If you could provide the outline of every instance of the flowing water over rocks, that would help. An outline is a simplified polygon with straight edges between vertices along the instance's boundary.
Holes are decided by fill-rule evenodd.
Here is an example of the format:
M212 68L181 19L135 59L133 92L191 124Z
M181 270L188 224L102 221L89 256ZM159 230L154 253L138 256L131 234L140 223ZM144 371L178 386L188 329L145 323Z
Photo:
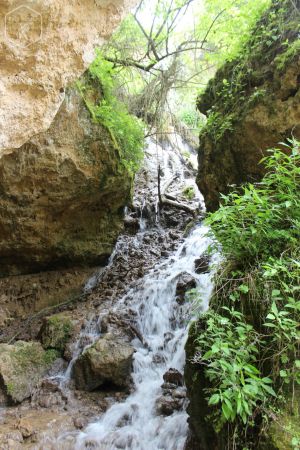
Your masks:
M63 306L55 312L68 317L72 323L72 329L62 351L63 358L58 359L47 378L42 380L31 399L17 407L12 407L0 412L0 441L5 449L25 448L38 450L75 449L179 450L184 448L187 434L186 394L182 375L185 361L184 347L188 322L192 313L192 300L187 302L186 291L197 287L203 296L202 308L206 308L212 287L206 252L210 240L206 237L207 230L200 222L202 199L194 182L195 165L193 152L178 137L162 145L149 140L144 165L137 177L133 204L125 212L125 232L119 239L107 266L97 271L87 282L83 293L77 303ZM38 338L43 318L32 319L29 329L20 338ZM158 186L158 165L160 169L161 192L167 201L159 209Z

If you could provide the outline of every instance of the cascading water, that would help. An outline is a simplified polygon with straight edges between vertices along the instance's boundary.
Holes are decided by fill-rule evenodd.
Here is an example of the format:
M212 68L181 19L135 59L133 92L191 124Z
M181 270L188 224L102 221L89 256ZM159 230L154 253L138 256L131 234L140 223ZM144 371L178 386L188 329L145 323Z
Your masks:
M187 323L190 316L189 311L190 305L180 306L175 302L176 280L183 272L191 274L197 281L198 287L203 294L201 306L205 309L212 289L211 274L198 275L194 270L194 261L207 250L210 240L206 237L207 231L206 227L199 225L184 242L175 254L152 270L144 279L141 287L128 293L116 308L120 308L122 303L134 309L137 315L137 322L144 339L144 345L137 339L133 341L136 351L134 359L133 377L135 388L135 392L129 396L125 402L115 404L103 415L99 421L88 426L86 430L77 437L76 450L95 448L110 450L120 449L133 450L178 450L183 449L187 432L187 416L184 410L175 412L169 417L158 415L156 411L156 402L161 394L161 385L163 381L163 374L170 368L183 369L185 360L184 347L187 331ZM160 357L157 363L157 353Z

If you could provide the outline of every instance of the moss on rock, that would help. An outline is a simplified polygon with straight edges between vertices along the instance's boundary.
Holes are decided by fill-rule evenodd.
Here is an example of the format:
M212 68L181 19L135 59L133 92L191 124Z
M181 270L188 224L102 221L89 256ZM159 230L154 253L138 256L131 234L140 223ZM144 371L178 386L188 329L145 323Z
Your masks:
M31 396L35 387L57 357L57 353L52 351L46 352L38 342L31 342L17 341L14 345L4 344L0 344L0 375L2 391L8 396L9 400L16 402L20 402Z
M62 354L65 349L66 345L71 336L74 329L74 324L72 320L66 315L63 313L53 315L45 318L41 330L40 335L42 344L45 349L52 349L56 350Z

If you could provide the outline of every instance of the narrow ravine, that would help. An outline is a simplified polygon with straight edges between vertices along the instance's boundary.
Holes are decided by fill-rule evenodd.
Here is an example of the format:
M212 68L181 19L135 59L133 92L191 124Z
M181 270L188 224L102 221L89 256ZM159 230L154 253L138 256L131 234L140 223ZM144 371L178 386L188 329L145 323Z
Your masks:
M133 382L133 393L123 402L114 404L100 419L93 422L75 438L75 446L77 450L89 448L147 450L179 450L184 448L188 429L186 407L185 389L182 375L185 361L184 347L187 333L187 325L193 311L192 303L186 302L180 305L176 300L176 288L178 279L184 274L194 279L198 289L202 294L202 308L205 309L212 289L211 273L196 274L195 260L204 254L210 242L207 236L207 228L199 222L176 251L146 274L136 287L132 288L117 303L113 309L114 313L130 309L135 319L135 324L143 339L136 338L131 342L135 349L132 378ZM184 164L178 155L170 148L162 154L163 178L167 182L174 174L180 185L186 177ZM150 200L144 197L142 201L140 222L142 235L147 227L147 221L143 216L143 210ZM61 449L66 436L61 435L56 446ZM150 142L148 153L152 151L152 155L159 150ZM174 408L174 413L164 416L164 410L169 407ZM159 220L156 206L154 210L156 225ZM200 200L201 196L195 191L195 196ZM193 181L188 181L193 184L193 188L197 189ZM153 190L148 191L153 195ZM101 319L99 325L101 331Z
M206 253L210 241L207 235L207 228L200 222L203 211L203 200L194 181L196 162L193 150L177 135L161 145L149 139L145 153L145 159L143 167L136 178L133 205L125 209L125 226L129 231L120 237L107 266L98 271L86 282L85 289L87 300L73 312L84 317L83 325L77 337L70 346L69 365L51 373L33 397L31 407L37 408L41 419L48 412L40 398L52 396L52 389L63 399L64 408L58 410L55 402L48 401L53 413L58 412L56 421L36 435L33 443L31 438L26 441L26 448L36 450L106 449L149 450L179 450L184 448L188 431L186 407L187 401L183 375L185 360L184 346L186 341L188 324L196 309L206 309L212 288L211 274ZM108 335L122 337L134 350L130 389L116 396L109 386L107 407L97 408L94 403L91 412L87 412L91 401L86 391L78 389L75 373L77 359L98 340ZM158 165L161 171L161 188L168 198L185 205L194 213L190 214L184 210L167 205L160 210L158 205L157 172ZM189 301L186 293L192 287L201 293L202 303L194 305L192 295ZM65 422L64 410L76 419L75 431ZM182 194L188 188L193 194L188 198ZM97 403L97 391L94 397Z

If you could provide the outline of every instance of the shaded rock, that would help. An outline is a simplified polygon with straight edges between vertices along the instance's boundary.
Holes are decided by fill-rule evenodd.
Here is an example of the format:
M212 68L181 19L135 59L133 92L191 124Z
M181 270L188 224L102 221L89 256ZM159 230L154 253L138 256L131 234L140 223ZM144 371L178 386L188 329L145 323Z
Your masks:
M177 388L173 390L172 395L173 398L183 399L186 398L187 394L186 392L186 388L182 387L177 387Z
M20 432L23 438L28 438L33 436L36 432L31 421L27 418L20 418L18 422L17 423L16 427Z
M44 318L43 324L40 332L40 336L42 344L45 349L55 349L62 353L65 349L67 343L71 336L74 329L74 322L64 313L54 315Z
M17 341L14 345L0 344L0 377L2 381L2 387L9 399L15 402L20 402L31 396L38 383L45 374L53 362L58 356L53 350L45 351L39 342L29 342Z
M63 392L59 385L59 380L45 378L40 384L36 390L32 398L32 404L37 405L43 408L50 408L57 405L61 406L65 405L67 401L67 397Z
M75 363L73 369L73 376L75 380L76 387L81 390L91 391L99 387L105 383L109 383L122 388L129 386L132 366L132 359L134 350L130 345L125 343L120 339L115 337L111 334L107 334L101 338L94 344L85 350Z
M177 386L182 386L183 384L183 376L181 372L176 369L170 368L163 376L164 381L167 383L171 383Z
M138 218L133 217L129 216L126 216L124 220L124 224L126 229L134 233L136 233L139 229L139 222Z
M187 273L183 273L177 278L176 293L176 301L180 304L184 302L186 292L196 287L197 283L194 277L191 275Z
M195 262L195 272L198 274L206 273L210 271L209 270L210 259L208 255L202 255L202 256L196 259Z

